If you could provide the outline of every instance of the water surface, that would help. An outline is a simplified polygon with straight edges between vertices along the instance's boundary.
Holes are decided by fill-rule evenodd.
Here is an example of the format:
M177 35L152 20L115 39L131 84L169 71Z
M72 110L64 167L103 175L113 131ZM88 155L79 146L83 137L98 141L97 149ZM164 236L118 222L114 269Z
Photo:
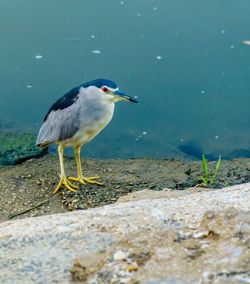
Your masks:
M246 0L237 1L229 0L188 0L102 0L52 0L22 0L1 0L0 21L1 44L0 51L0 116L2 128L7 128L10 124L16 129L23 131L33 131L37 133L47 109L59 97L73 87L96 78L106 78L114 80L122 89L132 96L138 96L140 104L132 104L120 103L117 107L112 123L93 141L86 148L85 155L100 157L132 157L136 156L169 157L179 153L179 149L206 152L215 156L221 153L227 156L233 152L248 155L250 150L250 119L249 115L250 93L250 46L242 42L250 39L250 2Z

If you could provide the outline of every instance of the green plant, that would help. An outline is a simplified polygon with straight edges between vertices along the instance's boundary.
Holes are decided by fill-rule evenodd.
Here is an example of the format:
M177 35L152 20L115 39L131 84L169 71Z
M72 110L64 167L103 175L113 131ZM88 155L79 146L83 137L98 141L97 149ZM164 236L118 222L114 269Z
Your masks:
M219 155L218 161L217 161L214 173L211 176L209 173L207 162L206 158L204 154L202 154L202 160L203 176L200 177L202 181L202 185L209 186L207 185L212 185L216 180L217 175L220 168L221 162L221 155Z

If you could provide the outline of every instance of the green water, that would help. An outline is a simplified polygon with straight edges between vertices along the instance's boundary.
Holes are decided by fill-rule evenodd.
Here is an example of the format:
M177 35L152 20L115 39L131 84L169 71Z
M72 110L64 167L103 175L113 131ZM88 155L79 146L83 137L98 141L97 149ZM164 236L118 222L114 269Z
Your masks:
M1 37L0 56L0 118L2 130L6 129L37 132L50 105L59 97L73 87L96 78L106 78L115 81L119 87L132 96L137 96L140 104L121 103L117 105L114 117L110 125L85 148L85 155L99 157L134 157L138 156L167 157L182 155L183 151L192 156L202 151L216 157L220 152L225 157L250 155L250 118L249 114L250 96L250 45L243 44L243 40L250 40L250 0L244 0L188 0L42 0L0 0L0 33Z

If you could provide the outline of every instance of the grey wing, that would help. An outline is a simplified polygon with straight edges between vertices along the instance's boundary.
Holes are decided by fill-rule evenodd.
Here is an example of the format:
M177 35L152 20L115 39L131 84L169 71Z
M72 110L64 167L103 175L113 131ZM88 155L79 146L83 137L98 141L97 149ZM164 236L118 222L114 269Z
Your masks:
M43 147L49 144L64 140L72 137L79 130L80 120L79 122L80 112L80 106L75 103L66 108L51 111L44 122L39 132L36 143L37 146Z

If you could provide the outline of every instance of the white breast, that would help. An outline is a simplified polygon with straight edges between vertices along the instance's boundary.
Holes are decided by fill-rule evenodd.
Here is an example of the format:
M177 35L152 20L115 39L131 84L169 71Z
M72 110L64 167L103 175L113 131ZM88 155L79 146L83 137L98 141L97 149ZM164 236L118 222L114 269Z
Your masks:
M72 146L81 145L89 142L104 129L111 120L113 116L114 110L114 103L104 95L101 94L101 98L96 92L92 92L91 87L88 93L84 93L82 97L80 96L78 100L81 105L81 109L79 115L79 129L72 138L68 139L62 142L66 146Z

